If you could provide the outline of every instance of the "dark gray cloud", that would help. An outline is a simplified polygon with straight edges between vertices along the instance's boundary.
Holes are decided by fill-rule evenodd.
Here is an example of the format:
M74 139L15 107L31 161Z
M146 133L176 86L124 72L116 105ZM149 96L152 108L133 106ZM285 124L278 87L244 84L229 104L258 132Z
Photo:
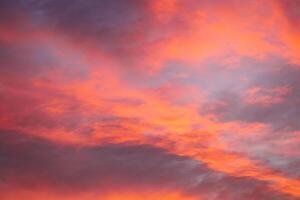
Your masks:
M92 47L116 57L117 60L128 64L135 61L137 53L143 55L145 38L151 28L151 23L148 19L149 12L147 7L147 3L135 0L117 1L104 0L98 1L73 1L65 0L61 1L57 0L49 0L45 1L34 1L26 6L34 22L42 27L45 25L50 29L56 31L75 42L83 46Z
M104 192L110 190L129 188L140 189L175 189L191 194L204 196L208 199L252 199L290 199L267 189L265 183L248 178L240 178L228 176L211 170L204 165L186 157L182 157L170 154L163 150L145 145L113 144L107 144L103 146L87 147L79 147L68 145L64 145L33 137L8 131L2 130L0 136L0 181L2 186L2 184L34 188L38 188L42 185L46 185L56 191L66 192L75 190L79 191L84 190L84 191L95 190Z
M136 56L138 52L140 56L146 50L143 45L147 42L146 38L152 27L152 23L149 17L149 12L148 1L138 1L134 0L116 1L105 0L95 1L83 1L77 0L73 1L67 0L54 0L38 1L34 0L28 1L20 1L18 0L13 2L4 0L0 4L2 15L3 24L6 24L7 30L12 31L19 34L21 38L31 36L35 31L40 30L47 32L53 32L59 35L65 40L70 41L75 44L80 44L82 48L93 48L97 50L108 54L111 56L115 56L116 60L121 62L125 65L137 61Z

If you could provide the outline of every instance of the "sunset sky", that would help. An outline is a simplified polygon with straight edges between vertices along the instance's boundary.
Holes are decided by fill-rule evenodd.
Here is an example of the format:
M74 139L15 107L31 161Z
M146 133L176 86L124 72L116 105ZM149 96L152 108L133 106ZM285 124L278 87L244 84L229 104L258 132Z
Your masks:
M296 0L0 0L0 200L300 200L300 1Z

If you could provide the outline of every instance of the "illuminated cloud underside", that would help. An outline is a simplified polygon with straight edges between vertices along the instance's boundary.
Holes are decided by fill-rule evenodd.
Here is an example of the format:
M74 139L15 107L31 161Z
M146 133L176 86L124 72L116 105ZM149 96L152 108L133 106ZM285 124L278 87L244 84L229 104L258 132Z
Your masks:
M300 2L293 0L260 0L247 2L235 0L166 0L154 1L120 0L83 1L77 0L14 1L2 0L0 7L0 199L7 200L41 199L50 200L120 200L136 200L142 198L146 200L269 200L300 200L300 45Z

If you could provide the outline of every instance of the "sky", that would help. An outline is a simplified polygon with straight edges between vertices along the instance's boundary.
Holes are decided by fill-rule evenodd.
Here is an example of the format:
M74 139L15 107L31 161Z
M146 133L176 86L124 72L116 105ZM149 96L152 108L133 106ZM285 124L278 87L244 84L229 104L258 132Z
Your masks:
M300 10L300 1L291 0L108 0L0 0L0 200L227 200L300 200Z

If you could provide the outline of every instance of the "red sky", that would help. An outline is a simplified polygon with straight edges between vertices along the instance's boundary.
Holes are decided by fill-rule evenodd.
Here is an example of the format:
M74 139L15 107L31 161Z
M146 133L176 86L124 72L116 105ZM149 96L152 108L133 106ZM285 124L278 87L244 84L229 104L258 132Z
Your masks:
M296 200L300 198L300 0L255 0L251 1L229 0L144 0L92 0L88 1L74 0L16 1L2 0L0 4L0 200L139 200Z

